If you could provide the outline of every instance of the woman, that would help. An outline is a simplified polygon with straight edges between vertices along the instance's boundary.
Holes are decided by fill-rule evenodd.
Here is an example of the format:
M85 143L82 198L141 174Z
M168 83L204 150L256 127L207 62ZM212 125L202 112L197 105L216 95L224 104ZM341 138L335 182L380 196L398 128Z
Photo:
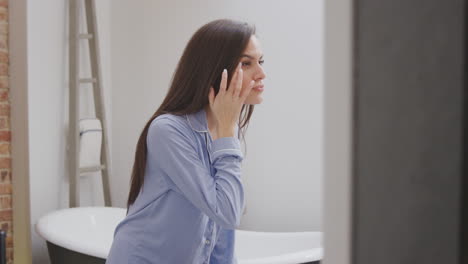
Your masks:
M239 224L244 208L244 191L241 179L241 164L243 157L240 146L239 131L243 134L253 111L253 105L262 102L263 81L265 74L262 67L263 57L253 26L235 20L219 19L202 26L190 39L179 62L166 98L145 126L137 144L127 208L127 216L115 229L113 243L106 264L130 263L187 264L217 263L224 264L237 263L234 255L235 229Z

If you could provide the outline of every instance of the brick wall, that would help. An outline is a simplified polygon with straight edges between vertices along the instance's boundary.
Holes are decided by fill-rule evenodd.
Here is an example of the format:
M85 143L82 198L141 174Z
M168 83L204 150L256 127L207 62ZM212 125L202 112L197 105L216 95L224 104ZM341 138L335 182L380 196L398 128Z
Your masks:
M10 142L11 144L10 116L9 83L9 63L8 40L8 0L0 0L0 229L7 231L7 263L13 263L12 208L12 202L11 161Z

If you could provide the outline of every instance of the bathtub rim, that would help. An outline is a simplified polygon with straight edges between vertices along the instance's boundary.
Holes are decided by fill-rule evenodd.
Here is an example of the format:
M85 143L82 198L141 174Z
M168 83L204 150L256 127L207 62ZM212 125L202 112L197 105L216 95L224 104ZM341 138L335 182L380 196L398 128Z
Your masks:
M52 231L48 230L47 223L49 218L52 218L65 212L75 211L83 211L90 210L88 211L105 210L109 211L120 212L127 209L116 207L93 206L91 207L80 207L66 208L53 211L39 218L35 225L35 230L38 235L46 241L50 242L56 245L60 246L69 250L95 257L102 258L106 259L108 254L102 253L103 249L99 247L91 246L88 244L81 244L77 245L68 239L56 234Z
M78 207L61 209L50 212L39 218L39 219L35 224L35 230L38 235L46 241L69 250L94 257L107 259L108 253L103 253L104 250L100 247L90 246L90 244L83 244L77 245L68 239L56 234L52 231L49 231L47 225L48 220L58 215L72 211L89 211L94 212L97 210L101 211L106 210L115 213L121 213L127 209L126 208L97 206L91 206L89 207ZM289 253L258 258L250 258L246 260L246 264L252 261L256 263L272 263L271 261L277 261L282 260L303 262L308 261L319 261L323 259L323 246L316 248ZM297 236L299 233L304 235L313 234L319 236L323 240L323 232L315 231L276 232L256 231L251 230L235 229L238 233L247 233L251 235L266 236L275 237L273 236L284 235ZM314 255L313 260L307 259L307 257L299 256L305 253Z

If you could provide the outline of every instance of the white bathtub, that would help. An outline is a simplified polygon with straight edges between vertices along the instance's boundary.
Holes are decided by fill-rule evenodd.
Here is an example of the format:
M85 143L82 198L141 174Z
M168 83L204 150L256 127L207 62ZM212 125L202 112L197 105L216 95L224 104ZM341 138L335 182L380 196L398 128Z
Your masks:
M81 207L60 210L48 214L39 219L35 226L36 232L47 241L67 250L100 259L106 259L112 243L114 230L117 225L124 217L127 209L106 207ZM236 230L236 240L235 251L239 264L249 264L302 263L313 262L321 260L323 255L321 232L259 232ZM49 255L51 251L49 246Z

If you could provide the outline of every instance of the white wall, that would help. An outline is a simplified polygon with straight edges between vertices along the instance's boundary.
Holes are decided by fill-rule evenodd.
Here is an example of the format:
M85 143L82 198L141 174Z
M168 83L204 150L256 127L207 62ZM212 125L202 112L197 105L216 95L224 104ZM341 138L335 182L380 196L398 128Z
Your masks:
M112 68L112 86L113 176L111 183L114 206L125 207L128 193L130 174L137 139L144 125L163 100L177 62L189 38L202 25L212 20L225 17L244 20L255 24L264 52L266 74L264 100L255 110L246 136L248 152L243 164L243 177L246 190L247 213L243 218L240 228L265 231L281 231L322 230L322 181L323 79L322 75L323 1L298 0L290 1L249 0L227 1L206 0L200 1L179 0L173 1L135 1L113 0L111 6L112 39L111 44Z
M49 263L45 241L37 235L33 226L40 217L52 211L68 207L68 178L66 166L66 136L68 132L68 9L68 1L58 0L27 1L28 14L27 19L28 34L28 93L29 99L30 185L32 244L33 263ZM99 176L92 179L80 181L82 188L82 205L103 205L103 199ZM97 4L101 46L109 48L110 32L109 0L99 0ZM107 102L108 118L111 119L110 106L110 67L110 53L108 48L101 49L103 80ZM82 86L83 95L81 117L87 117L93 114L92 107L87 100L92 91L90 87ZM86 57L87 46L81 44L83 68L83 77L89 76L89 66Z

